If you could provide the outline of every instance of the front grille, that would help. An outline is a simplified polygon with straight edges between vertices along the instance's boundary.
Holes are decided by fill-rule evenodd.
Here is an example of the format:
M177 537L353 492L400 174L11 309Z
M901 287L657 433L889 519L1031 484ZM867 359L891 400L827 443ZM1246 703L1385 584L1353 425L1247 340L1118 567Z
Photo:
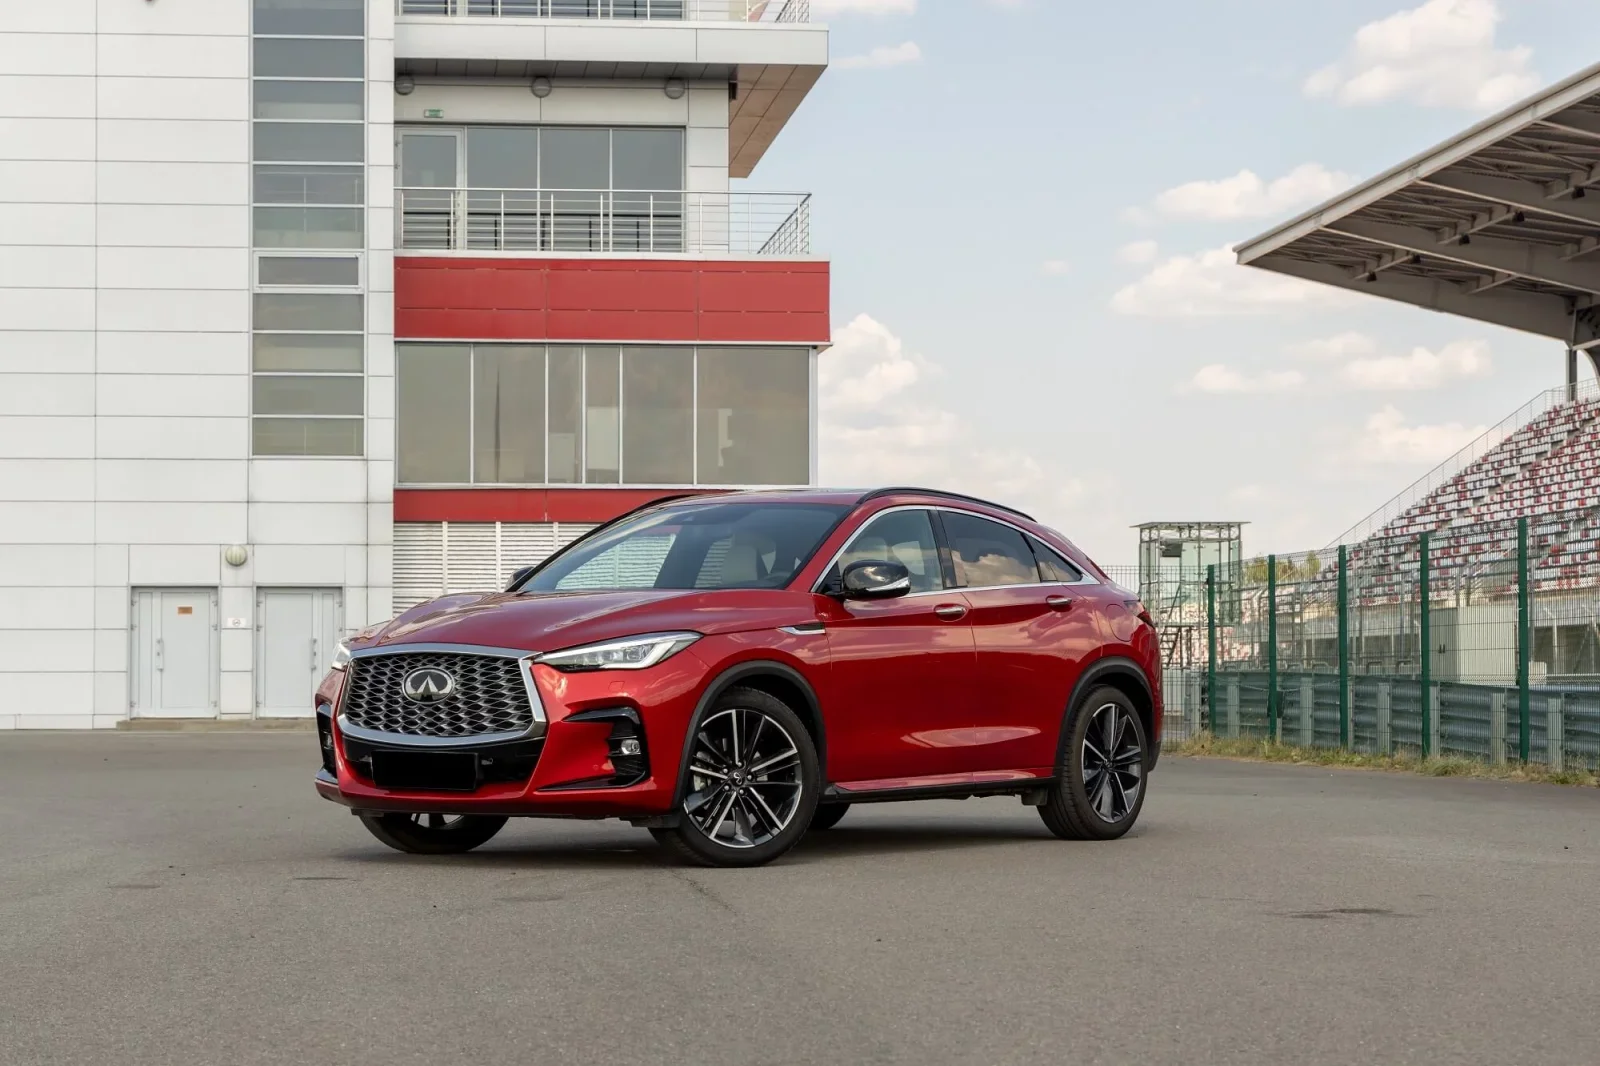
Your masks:
M403 652L353 659L349 666L350 676L342 713L352 726L385 733L437 738L456 738L523 733L532 727L535 718L519 659L499 656L443 652ZM421 668L434 668L448 673L455 683L452 692L438 703L417 703L405 697L402 684L407 675Z

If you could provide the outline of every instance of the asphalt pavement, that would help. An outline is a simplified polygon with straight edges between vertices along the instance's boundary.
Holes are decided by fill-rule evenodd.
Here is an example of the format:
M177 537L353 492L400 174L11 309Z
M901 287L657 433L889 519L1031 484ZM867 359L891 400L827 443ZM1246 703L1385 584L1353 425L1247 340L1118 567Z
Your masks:
M416 859L390 851L312 790L313 734L13 734L0 734L0 1064L40 1064L383 1064L695 1064L1265 1064L1594 1062L1600 1059L1600 793L1566 788L1169 758L1155 771L1140 827L1120 843L1075 845L1050 839L1033 811L1007 799L861 807L769 868L721 872L675 866L646 833L619 823L517 822L472 856Z

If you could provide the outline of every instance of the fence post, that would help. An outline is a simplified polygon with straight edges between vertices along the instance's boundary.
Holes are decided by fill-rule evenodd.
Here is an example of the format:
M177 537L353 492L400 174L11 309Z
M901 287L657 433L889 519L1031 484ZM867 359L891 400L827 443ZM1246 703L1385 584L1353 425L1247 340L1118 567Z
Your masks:
M1340 544L1338 553L1337 604L1338 615L1337 626L1338 645L1340 747L1350 748L1350 663L1348 633L1349 626L1348 577L1348 557L1347 546Z
M1525 516L1518 519L1517 557L1518 577L1518 594L1517 671L1519 723L1519 758L1524 763L1529 762L1531 741L1530 702L1530 667L1531 653L1529 547L1529 521Z
M1268 562L1268 723L1268 740L1274 743L1278 740L1279 694L1277 625L1278 621L1277 598L1277 576L1276 555L1268 555Z
M1210 729L1214 735L1220 735L1218 729L1216 690L1217 658L1216 593L1216 564L1207 564L1207 637L1208 643L1207 672L1207 711Z
M1564 771L1564 733L1563 698L1561 694L1553 694L1546 697L1546 722L1547 738L1546 765L1549 770L1556 772Z
M1430 564L1430 533L1425 531L1420 534L1420 642L1421 752L1423 759L1433 755L1432 734L1432 674Z

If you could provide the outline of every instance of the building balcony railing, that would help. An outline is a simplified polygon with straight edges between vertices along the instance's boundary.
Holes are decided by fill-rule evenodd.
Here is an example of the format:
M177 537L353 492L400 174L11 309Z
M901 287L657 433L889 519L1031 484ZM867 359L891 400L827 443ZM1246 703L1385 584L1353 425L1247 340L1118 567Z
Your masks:
M594 19L735 22L758 23L806 23L810 21L810 0L397 0L398 14L418 16Z
M626 191L404 188L397 190L397 248L414 251L520 252L545 254L628 253L747 256L811 256L810 194Z

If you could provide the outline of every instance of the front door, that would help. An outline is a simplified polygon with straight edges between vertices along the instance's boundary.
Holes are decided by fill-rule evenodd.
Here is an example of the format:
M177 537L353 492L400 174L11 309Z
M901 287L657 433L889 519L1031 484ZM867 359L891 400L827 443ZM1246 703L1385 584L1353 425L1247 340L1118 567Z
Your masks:
M462 247L462 212L460 206L462 135L459 130L403 131L399 137L399 247L403 249L447 250Z
M314 695L317 687L326 675L338 643L342 618L342 592L330 589L260 589L257 594L257 646L256 713L258 717L310 717L314 712Z
M903 598L880 601L846 601L818 595L818 614L825 627L830 659L821 703L829 709L827 779L863 789L900 787L917 783L912 779L970 771L958 737L972 719L976 661L965 597L946 590L929 512L921 508L890 510L871 519L851 541L833 570L834 579L851 563L871 560L902 563L911 571L912 592Z
M137 589L132 596L130 676L132 717L152 718L210 718L218 715L219 688L217 623L218 598L215 589Z

